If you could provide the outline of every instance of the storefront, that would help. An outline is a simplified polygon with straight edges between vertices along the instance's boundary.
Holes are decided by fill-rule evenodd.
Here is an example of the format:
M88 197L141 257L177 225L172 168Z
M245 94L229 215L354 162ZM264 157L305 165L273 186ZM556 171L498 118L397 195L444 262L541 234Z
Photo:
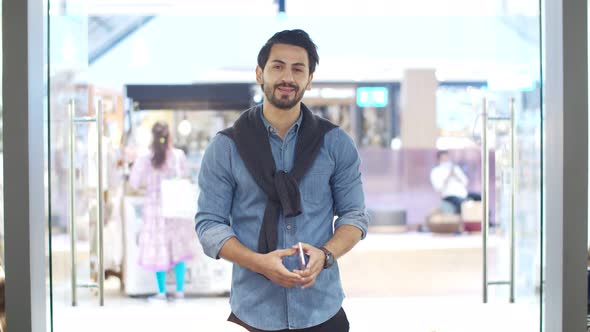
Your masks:
M7 322L11 331L50 331L57 310L55 277L56 259L52 231L67 228L69 206L68 197L75 196L90 205L97 188L90 186L91 167L69 167L67 125L67 112L90 117L98 114L96 110L104 111L106 123L104 131L88 126L78 131L74 138L88 143L79 147L78 161L95 161L103 134L109 137L109 143L118 148L128 144L126 133L149 124L151 111L170 120L174 128L197 136L177 137L178 143L186 147L188 154L195 156L195 170L198 171L198 157L211 135L232 122L240 111L256 102L251 84L232 92L237 100L189 99L167 97L155 98L156 92L134 94L130 85L126 92L97 89L68 80L65 88L56 94L51 54L46 57L39 50L51 45L46 28L51 28L49 11L43 1L31 0L25 1L3 0L3 128L5 249ZM526 265L530 275L539 275L537 292L532 290L533 304L538 310L533 317L546 332L577 331L585 324L586 309L587 201L587 69L586 3L541 2L543 42L539 58L529 59L546 65L537 72L544 88L531 97L536 101L519 103L531 107L533 111L522 108L519 127L521 158L539 162L521 163L517 169L511 167L512 181L519 175L523 191L513 192L521 206L533 202L517 211L533 219L521 218L523 230L531 230L530 239L539 250L538 266L533 263ZM412 136L398 126L397 118L410 115L396 112L396 102L407 110L409 101L420 101L420 97L402 93L396 97L396 82L368 85L324 82L308 95L310 107L339 123L353 136L367 157L373 148L394 150L397 135L409 135L401 144L407 148ZM390 179L384 177L396 163L409 172L414 163L401 161L394 154L386 158L378 152L377 159L366 172L376 176L368 181L378 189ZM67 174L60 170L74 172L77 180L89 180L80 194L62 190L70 185ZM487 280L485 265L482 287L484 303L496 280ZM512 96L501 95L496 99L502 110L510 110ZM96 203L95 221L101 223L100 204ZM519 250L517 260L526 261L532 258ZM99 274L95 281L100 287L104 276ZM91 137L95 137L96 151L91 149ZM203 95L209 98L223 92L209 93ZM126 103L125 98L130 98L138 104ZM413 187L415 183L405 183L406 189ZM135 114L131 120L125 116L130 112ZM101 103L95 103L95 96L100 96ZM425 76L415 76L419 83ZM371 88L360 93L359 88ZM524 146L526 142L541 142ZM98 250L97 258L105 253ZM101 293L100 304L105 304ZM517 292L516 299L523 295Z

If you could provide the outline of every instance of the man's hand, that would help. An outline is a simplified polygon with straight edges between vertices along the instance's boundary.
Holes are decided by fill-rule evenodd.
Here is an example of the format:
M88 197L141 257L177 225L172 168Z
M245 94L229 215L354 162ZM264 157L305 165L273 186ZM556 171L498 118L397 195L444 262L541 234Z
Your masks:
M304 278L298 274L288 271L286 267L283 265L282 258L287 256L291 256L297 253L297 249L284 249L273 251L267 254L261 255L256 273L257 272L262 274L275 283L286 288L291 288L302 283Z
M294 270L293 272L302 277L302 289L309 288L314 284L317 277L323 269L326 257L323 251L315 247L305 243L302 243L302 247L304 252L309 258L307 265L304 270ZM292 248L297 252L298 250L298 246L296 245Z

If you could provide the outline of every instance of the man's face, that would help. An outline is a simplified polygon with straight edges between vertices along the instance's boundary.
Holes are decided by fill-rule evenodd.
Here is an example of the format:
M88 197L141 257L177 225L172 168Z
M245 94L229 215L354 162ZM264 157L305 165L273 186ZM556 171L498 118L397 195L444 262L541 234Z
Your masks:
M439 155L439 163L444 164L442 163L446 163L450 161L450 156L446 153Z
M276 44L272 46L269 57L264 69L257 67L256 72L257 83L263 85L263 91L268 102L272 105L280 109L289 110L299 103L303 97L305 90L310 90L313 74L309 74L309 62L307 53L305 49L301 47L285 44Z

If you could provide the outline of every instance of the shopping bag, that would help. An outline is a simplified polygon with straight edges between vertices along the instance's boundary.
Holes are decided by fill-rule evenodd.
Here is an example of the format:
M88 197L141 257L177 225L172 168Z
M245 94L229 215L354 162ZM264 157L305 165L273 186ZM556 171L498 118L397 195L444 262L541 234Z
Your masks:
M195 217L197 206L197 197L198 193L197 186L187 179L182 177L179 163L176 157L175 160L175 177L170 179L163 179L161 182L160 195L161 193L161 216L165 218L173 218L184 219L192 221Z
M197 191L196 186L191 183L188 179L174 178L176 179L170 179L162 180L161 185L161 216L165 218L174 218L187 219L192 221L195 217L197 204Z

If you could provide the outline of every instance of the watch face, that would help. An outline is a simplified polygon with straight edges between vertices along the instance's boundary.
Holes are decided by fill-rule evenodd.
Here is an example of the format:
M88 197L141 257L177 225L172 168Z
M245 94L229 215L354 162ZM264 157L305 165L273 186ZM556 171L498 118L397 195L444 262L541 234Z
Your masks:
M328 266L331 266L333 263L334 262L332 254L329 254L327 257Z
M332 266L334 262L334 259L332 253L327 250L328 249L322 248L326 256L325 265L324 263L324 268L328 268Z

